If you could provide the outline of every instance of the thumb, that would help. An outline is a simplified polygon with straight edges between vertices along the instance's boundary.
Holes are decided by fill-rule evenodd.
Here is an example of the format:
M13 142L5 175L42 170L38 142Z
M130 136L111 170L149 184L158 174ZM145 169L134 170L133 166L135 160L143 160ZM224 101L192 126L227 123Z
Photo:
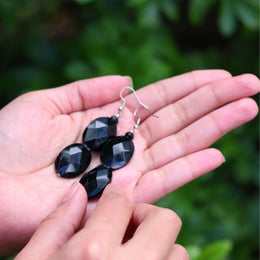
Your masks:
M87 202L87 198L86 191L80 183L75 182L71 186L68 191L64 202L43 221L38 228L34 234L31 239L25 247L17 256L14 260L22 260L24 259L29 260L33 259L42 260L48 259L52 255L64 244L73 236L80 226L86 212Z

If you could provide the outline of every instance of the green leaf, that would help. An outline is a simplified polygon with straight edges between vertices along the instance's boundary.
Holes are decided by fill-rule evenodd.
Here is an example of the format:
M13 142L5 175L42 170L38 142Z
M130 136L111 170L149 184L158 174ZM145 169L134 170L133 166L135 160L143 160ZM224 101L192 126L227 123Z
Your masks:
M198 257L193 260L223 260L227 257L230 252L232 248L232 242L229 240L221 240L211 244L204 248Z
M162 12L171 20L174 21L178 20L179 16L179 7L176 1L168 0L162 0L160 3Z
M201 253L201 248L197 245L189 245L185 247L189 255L191 260L196 259Z
M230 0L226 0L221 2L220 11L218 19L218 23L220 31L223 35L228 36L232 35L234 32L236 28L236 20L235 15L233 10L233 6Z
M139 7L147 3L149 1L147 0L128 0L127 3L129 6L138 7Z
M74 0L77 4L82 5L88 4L94 1L95 0Z
M237 1L235 7L236 13L238 17L245 26L250 29L257 29L259 24L258 23L259 16L258 11L259 11L251 2L251 4L247 2L241 1Z
M204 18L207 14L209 9L212 7L215 2L215 0L208 0L204 1L198 0L191 0L189 6L188 12L189 20L194 24L198 24L202 22Z
M157 4L153 2L150 3L144 6L141 10L139 14L139 22L141 26L148 27L155 27L159 25L159 9Z
M87 77L88 77L89 69L86 64L85 62L78 60L73 60L75 61L70 61L70 63L69 63L65 66L64 73L68 79L73 80L83 79Z

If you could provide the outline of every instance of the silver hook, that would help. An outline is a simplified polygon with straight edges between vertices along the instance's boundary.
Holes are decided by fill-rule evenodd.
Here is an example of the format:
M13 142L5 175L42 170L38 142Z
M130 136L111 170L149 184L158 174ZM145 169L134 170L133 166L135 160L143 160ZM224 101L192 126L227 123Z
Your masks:
M154 117L159 118L159 117L153 114L152 113L147 106L143 107L145 106L142 106L138 108L134 111L134 116L136 120L136 122L131 132L134 134L134 132L135 134L140 124L141 120L141 118L139 117L137 117L137 113L141 108L145 108L150 114L150 115Z
M135 134L140 124L141 120L141 118L139 117L137 117L137 112L142 108L146 109L149 113L150 115L154 117L159 118L159 117L155 115L149 110L148 106L143 103L139 98L136 92L133 88L133 87L128 86L121 89L120 93L120 97L122 101L122 103L118 109L116 116L117 118L121 115L121 111L122 111L126 104L126 101L124 97L123 96L123 92L127 89L131 90L130 91L128 94L132 93L131 92L135 95L136 99L141 106L137 108L134 112L134 117L136 121L136 122L131 132Z
M120 91L120 98L125 102L126 102L123 96L122 95L125 89L129 89L130 90L129 95L132 91L135 96L137 100L140 105L148 110L150 109L142 102L141 101L138 96L136 92L133 88L133 87L128 86L124 88Z
M118 107L118 111L116 115L117 119L121 114L121 112L125 106L126 102L125 98L123 96L123 92L127 89L128 89L131 91L127 94L130 94L132 91L135 96L139 104L147 110L148 110L151 115L152 115L152 114L147 106L142 102L141 101L138 96L136 92L133 88L133 87L128 86L121 89L120 93L120 97L123 102L119 108Z

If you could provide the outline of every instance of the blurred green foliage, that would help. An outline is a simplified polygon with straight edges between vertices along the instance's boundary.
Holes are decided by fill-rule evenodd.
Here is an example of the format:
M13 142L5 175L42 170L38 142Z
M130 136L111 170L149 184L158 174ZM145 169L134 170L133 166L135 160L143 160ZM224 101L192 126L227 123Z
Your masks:
M13 1L0 0L0 43L1 51L0 74L0 102L2 106L21 93L32 90L57 86L76 80L110 74L129 75L133 77L136 88L155 81L192 70L200 69L219 68L226 69L234 75L245 73L258 74L258 21L259 11L258 0L122 0L34 0ZM192 260L233 260L258 259L258 224L259 220L258 191L259 153L258 124L257 119L234 131L213 145L223 151L227 162L212 174L206 175L163 198L157 205L171 208L179 214L183 221L183 228L178 241L189 249Z

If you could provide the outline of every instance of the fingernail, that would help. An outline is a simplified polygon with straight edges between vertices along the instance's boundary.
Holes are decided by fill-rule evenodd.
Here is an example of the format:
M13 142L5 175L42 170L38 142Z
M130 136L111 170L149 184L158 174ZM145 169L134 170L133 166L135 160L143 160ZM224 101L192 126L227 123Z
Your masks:
M81 184L78 182L74 182L69 188L67 192L65 193L64 198L64 202L72 198L75 193L76 193L78 189Z
M124 76L124 78L126 78L128 82L130 87L133 87L133 81L131 77L129 76Z
M227 161L226 160L224 156L223 157L223 163Z

